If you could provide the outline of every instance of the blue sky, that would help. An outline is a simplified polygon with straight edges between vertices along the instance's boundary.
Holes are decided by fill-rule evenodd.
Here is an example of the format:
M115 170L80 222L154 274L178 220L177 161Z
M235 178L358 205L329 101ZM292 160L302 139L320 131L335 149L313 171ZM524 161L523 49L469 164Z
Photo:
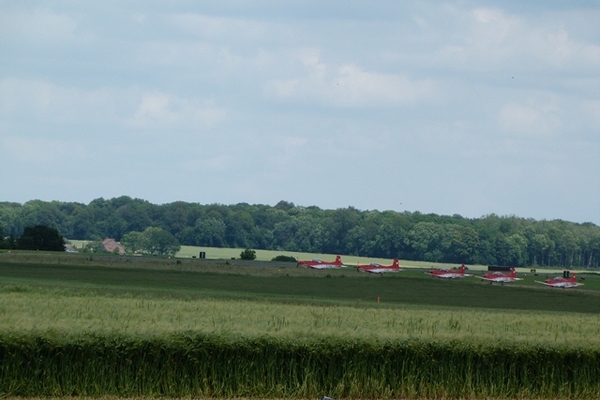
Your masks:
M96 198L126 195L159 204L175 201L232 204L243 202L275 205L281 199L305 206L408 211L477 217L492 213L538 219L559 219L600 224L600 13L600 2L432 1L93 1L0 2L0 157L4 169L0 177L0 201L25 202L33 199L88 202Z

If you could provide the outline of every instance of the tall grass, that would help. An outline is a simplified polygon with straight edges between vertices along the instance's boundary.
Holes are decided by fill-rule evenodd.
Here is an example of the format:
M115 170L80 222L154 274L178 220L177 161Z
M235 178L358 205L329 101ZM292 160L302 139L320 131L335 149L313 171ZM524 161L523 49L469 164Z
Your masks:
M514 346L493 344L475 345L462 342L413 340L389 341L330 338L296 340L265 337L248 339L229 335L178 334L146 339L131 337L86 335L68 340L56 336L0 335L0 396L94 396L107 395L128 396L295 397L310 398L325 394L342 398L379 398L424 397L428 398L489 397L544 397L595 398L600 392L600 350L586 350L564 347Z

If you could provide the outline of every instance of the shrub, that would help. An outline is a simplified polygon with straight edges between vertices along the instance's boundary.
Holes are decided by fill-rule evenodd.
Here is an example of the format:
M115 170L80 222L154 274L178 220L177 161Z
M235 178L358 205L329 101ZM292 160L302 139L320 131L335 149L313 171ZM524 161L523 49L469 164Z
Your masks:
M253 250L249 248L247 248L240 253L240 258L243 260L252 260L256 259L256 252Z
M292 256L279 255L275 257L270 261L274 261L291 262L297 262L297 260Z

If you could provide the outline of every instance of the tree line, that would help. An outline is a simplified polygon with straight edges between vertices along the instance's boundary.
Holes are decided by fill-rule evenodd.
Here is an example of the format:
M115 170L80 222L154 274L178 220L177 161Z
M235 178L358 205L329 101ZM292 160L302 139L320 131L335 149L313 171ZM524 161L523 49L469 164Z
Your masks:
M231 205L176 202L159 205L140 199L124 196L110 199L97 198L88 204L67 202L32 200L23 204L6 202L0 203L0 226L4 243L20 236L26 227L42 225L54 228L66 239L99 240L108 237L135 243L135 232L143 232L150 228L159 228L171 234L181 245L246 248L340 254L437 262L521 266L546 266L600 268L600 227L592 223L576 223L560 220L538 220L491 214L477 218L408 212L361 210L351 207L328 210L314 206L302 207L283 200L274 206L242 203Z
M35 225L37 226L26 227L23 232L18 238L12 237L5 238L1 233L0 236L0 249L6 248L7 249L31 250L54 251L65 251L65 241L56 228L48 227L44 225Z

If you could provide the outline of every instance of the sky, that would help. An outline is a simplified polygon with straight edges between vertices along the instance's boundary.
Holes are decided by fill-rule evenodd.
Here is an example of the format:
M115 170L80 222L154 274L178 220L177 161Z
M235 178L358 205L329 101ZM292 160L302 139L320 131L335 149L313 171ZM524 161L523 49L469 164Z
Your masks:
M88 203L95 199L128 196L159 204L174 202L276 204L281 200L326 209L393 210L479 218L489 214L546 220L600 223L600 1L390 1L236 0L206 1L0 1L0 201L24 203L33 199Z

